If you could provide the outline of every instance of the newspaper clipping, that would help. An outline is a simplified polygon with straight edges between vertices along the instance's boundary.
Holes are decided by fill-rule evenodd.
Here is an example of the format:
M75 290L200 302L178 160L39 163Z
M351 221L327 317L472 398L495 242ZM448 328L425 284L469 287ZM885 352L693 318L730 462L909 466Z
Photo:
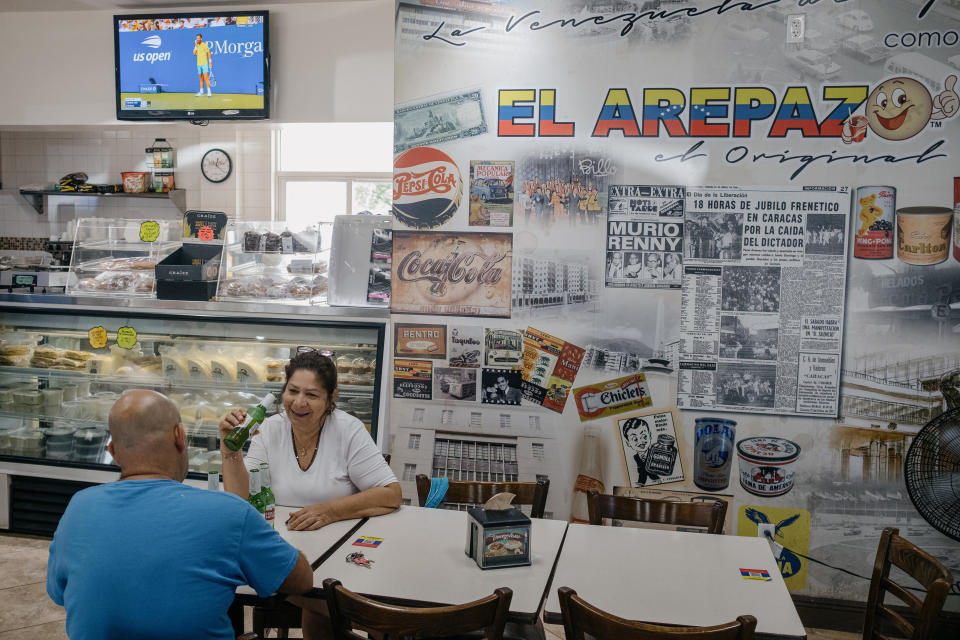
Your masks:
M796 187L777 188L695 187L687 190L684 232L685 257L681 299L681 338L678 381L678 406L682 408L828 417L837 416L845 295L850 199L847 187Z
M610 185L608 189L606 275L604 284L608 287L655 288L680 288L682 275L684 196L684 186Z

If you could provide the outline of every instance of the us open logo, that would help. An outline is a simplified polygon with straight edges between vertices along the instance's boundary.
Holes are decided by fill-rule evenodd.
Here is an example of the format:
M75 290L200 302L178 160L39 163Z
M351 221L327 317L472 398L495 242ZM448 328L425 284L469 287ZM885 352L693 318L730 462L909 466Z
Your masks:
M457 211L462 195L463 183L458 166L444 153L432 147L418 147L406 151L395 157L394 165L392 213L399 221L410 227L425 229L437 227L449 220Z
M151 35L144 39L141 43L142 44L152 48L156 49L160 47L162 43L160 36L156 35Z

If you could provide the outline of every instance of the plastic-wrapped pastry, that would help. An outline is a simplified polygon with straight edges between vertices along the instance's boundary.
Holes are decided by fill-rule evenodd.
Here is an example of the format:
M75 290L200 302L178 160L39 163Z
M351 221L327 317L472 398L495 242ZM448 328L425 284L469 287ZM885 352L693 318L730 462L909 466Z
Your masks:
M260 250L260 241L261 237L259 233L253 230L247 230L243 236L243 252L256 252Z
M104 270L150 270L154 269L160 258L144 257L129 257L127 258L117 258L109 259L99 264L99 267Z
M285 362L280 360L269 360L265 361L266 379L269 382L282 382L284 378L284 370Z
M328 289L328 282L326 276L320 275L316 275L313 279L311 290L312 295L318 295L322 294L327 293Z
M153 272L147 273L145 272L136 274L133 285L136 292L150 292L154 291L156 283L155 280L155 276Z
M5 344L0 347L0 356L8 356L8 357L29 355L30 345L24 344Z
M337 357L336 363L337 369L339 374L352 373L353 369L353 360L351 357L344 355Z
M84 278L78 280L77 285L77 289L82 290L92 291L97 289L97 280L94 278Z
M267 232L262 238L263 251L268 252L280 252L282 248L282 244L281 237L275 233Z
M236 382L236 362L223 356L218 355L212 357L210 363L210 375L212 380L216 382Z
M235 279L224 280L218 292L220 296L237 297L243 295L243 288L240 282Z

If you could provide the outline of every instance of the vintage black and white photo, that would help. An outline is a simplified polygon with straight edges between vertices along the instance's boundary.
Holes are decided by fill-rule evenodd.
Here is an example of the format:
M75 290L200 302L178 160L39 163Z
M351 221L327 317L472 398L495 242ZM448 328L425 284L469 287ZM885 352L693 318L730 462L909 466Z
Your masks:
M721 285L722 311L763 312L780 312L780 267L731 266L723 268Z
M720 344L720 358L756 360L776 360L778 355L777 349L779 325L779 317L770 315L745 315L721 315Z
M707 260L712 259L733 261L741 259L743 230L743 215L732 213L693 213L687 215L685 225L684 254L689 259Z
M812 213L807 215L806 224L805 253L812 254L842 256L844 254L846 217L834 214L818 214Z

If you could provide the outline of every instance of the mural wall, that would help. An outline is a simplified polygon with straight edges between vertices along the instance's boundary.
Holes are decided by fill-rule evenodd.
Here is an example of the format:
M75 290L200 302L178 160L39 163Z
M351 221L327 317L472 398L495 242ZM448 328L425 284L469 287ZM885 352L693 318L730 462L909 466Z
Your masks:
M394 239L393 321L410 325L395 358L392 458L410 497L416 473L463 479L551 479L548 510L557 519L570 516L574 480L590 466L607 488L698 491L695 465L730 470L729 486L717 487L715 475L700 487L732 496L738 525L729 534L756 535L756 523L774 522L787 549L779 563L791 589L809 595L865 600L868 582L804 561L789 549L868 575L881 528L892 523L960 575L960 546L921 520L906 494L901 467L913 435L944 410L945 376L960 367L960 230L954 214L960 115L960 0L656 0L634 1L422 0L396 3ZM601 434L601 460L580 460L585 426Z

